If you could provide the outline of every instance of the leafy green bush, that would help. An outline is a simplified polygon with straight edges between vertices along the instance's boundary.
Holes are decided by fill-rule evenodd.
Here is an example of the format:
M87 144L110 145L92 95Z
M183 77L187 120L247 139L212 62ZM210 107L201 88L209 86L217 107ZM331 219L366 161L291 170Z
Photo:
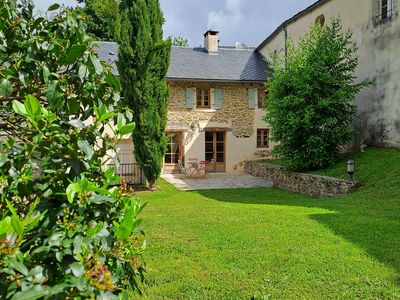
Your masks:
M267 115L265 119L272 128L272 139L279 144L273 149L276 154L290 170L303 170L323 168L333 163L337 152L342 145L350 142L354 134L349 127L355 116L356 109L352 102L355 96L368 83L364 82L355 83L354 71L358 63L356 55L357 48L352 41L352 32L343 34L341 24L338 19L333 19L331 25L322 27L318 24L312 27L302 40L297 48L288 42L288 55L284 61L277 59L274 65L274 75L267 84L269 91Z
M85 32L85 27L66 10L60 9L52 20L33 16L33 7L29 4L6 1L0 8L0 246L0 299L25 299L52 298L60 299L85 298L110 299L138 289L138 279L143 279L143 254L145 243L138 216L144 206L135 199L121 193L119 189L111 186L119 181L114 169L104 166L121 136L133 131L132 115L118 108L120 85L118 79L112 74L110 65L100 62L94 49L93 41ZM49 10L59 9L59 5L52 5ZM113 138L108 136L106 132L112 132Z

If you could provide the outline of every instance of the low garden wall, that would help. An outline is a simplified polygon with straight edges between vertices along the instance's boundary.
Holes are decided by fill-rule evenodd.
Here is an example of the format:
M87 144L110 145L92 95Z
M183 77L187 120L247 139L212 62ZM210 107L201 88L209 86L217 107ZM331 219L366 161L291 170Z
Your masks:
M333 196L350 193L356 190L359 186L358 182L340 179L338 178L301 173L289 172L285 171L282 166L255 161L246 161L244 166L245 172L251 175L268 179L273 181L273 186L280 189L313 196Z

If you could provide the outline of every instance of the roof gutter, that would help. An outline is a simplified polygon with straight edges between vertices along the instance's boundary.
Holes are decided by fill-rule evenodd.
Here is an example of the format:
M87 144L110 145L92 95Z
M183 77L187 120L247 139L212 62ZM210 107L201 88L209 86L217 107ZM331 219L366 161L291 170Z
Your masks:
M239 80L219 79L208 79L188 78L175 78L169 77L168 76L167 81L173 81L188 82L192 81L193 82L203 82L222 83L264 83L266 79L264 80Z

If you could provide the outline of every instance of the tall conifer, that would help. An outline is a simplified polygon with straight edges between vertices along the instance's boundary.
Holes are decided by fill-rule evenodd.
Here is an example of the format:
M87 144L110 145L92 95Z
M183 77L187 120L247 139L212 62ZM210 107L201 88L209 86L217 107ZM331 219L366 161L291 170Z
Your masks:
M132 135L135 149L135 155L152 189L161 172L163 159L166 149L165 129L167 120L167 110L169 93L166 78L170 60L171 44L170 40L163 40L163 34L162 27L164 20L158 0L122 0L120 5L121 17L121 30L118 68L124 93L124 102L133 112L136 127Z

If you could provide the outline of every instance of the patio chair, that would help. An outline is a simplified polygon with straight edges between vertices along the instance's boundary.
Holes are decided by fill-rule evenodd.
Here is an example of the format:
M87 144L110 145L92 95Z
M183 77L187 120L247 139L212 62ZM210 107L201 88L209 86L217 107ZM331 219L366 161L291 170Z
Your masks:
M182 174L186 177L188 177L189 173L188 175L189 169L187 168L185 168L181 160L178 160L178 163L180 174Z
M207 161L201 161L197 169L197 173L200 177L201 178L205 178L203 179L209 178L208 167L209 162Z

